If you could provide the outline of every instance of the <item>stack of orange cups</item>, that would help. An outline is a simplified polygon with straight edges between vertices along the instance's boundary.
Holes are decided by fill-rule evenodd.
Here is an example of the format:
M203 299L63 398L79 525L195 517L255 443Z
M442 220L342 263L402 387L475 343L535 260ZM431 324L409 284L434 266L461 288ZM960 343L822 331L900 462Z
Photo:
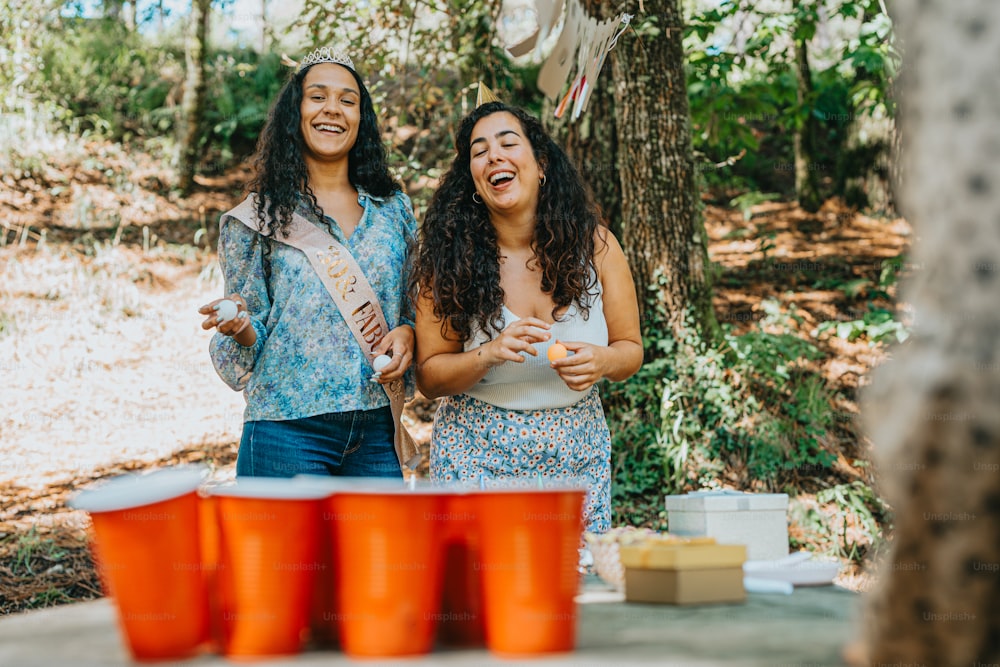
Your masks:
M220 607L223 653L229 658L255 658L299 653L308 636L310 612L318 574L329 565L321 559L319 533L322 499L327 495L327 491L285 479L263 478L240 478L235 484L210 489L219 528L219 568L216 574Z
M576 487L543 488L517 488L484 490L475 493L481 550L479 568L482 574L485 600L487 646L493 653L515 656L572 651L575 644L576 612L575 598L578 588L578 551L583 529L582 519L585 489Z
M199 541L199 505L196 491L204 475L204 468L186 468L163 469L146 475L129 474L115 478L100 486L80 493L70 501L70 506L89 512L92 524L92 548L103 585L115 602L122 631L132 656L138 661L186 658L196 654L209 639L208 600Z
M438 489L423 488L415 490L371 484L334 492L326 501L334 555L335 603L341 649L350 657L384 657L424 654L430 652L433 646L441 596L442 570L442 545L441 524L444 520L444 493Z

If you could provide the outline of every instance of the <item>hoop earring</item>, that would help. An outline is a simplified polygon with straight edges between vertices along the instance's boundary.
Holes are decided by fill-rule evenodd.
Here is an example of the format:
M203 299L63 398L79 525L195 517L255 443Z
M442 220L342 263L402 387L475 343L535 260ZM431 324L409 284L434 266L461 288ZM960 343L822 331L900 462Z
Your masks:
M547 179L546 175L544 173L541 178L539 183L540 187L544 187L546 183Z
M474 192L472 196L473 201L478 204L482 204L484 202L479 198L478 197L478 192Z

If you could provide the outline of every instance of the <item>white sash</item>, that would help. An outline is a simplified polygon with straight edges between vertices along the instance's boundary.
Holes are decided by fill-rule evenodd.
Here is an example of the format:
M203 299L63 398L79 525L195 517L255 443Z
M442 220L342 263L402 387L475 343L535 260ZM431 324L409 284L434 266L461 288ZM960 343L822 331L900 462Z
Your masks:
M356 260L334 237L297 213L293 214L287 237L272 237L303 252L322 281L352 332L370 364L376 355L372 353L389 329L378 299ZM382 386L390 401L395 427L394 445L400 464L414 470L422 458L419 450L401 420L406 391L401 378ZM252 194L237 206L225 214L234 217L253 230L266 236L257 226L256 195Z

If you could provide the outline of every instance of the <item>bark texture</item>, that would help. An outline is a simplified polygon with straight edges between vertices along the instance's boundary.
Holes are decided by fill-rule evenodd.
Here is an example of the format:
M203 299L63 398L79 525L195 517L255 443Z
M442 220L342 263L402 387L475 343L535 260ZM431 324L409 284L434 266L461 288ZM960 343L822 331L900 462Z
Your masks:
M178 187L185 195L191 191L200 156L199 148L201 136L201 128L205 102L205 64L207 56L207 34L211 0L193 0L185 43L186 77L184 83L184 91L181 106L181 131L178 155Z
M844 148L839 158L839 188L847 204L884 216L890 217L896 214L895 198L891 183L893 166L899 160L895 120L883 110L878 110L874 113L859 114L853 118L848 130Z
M1000 81L995 64L1000 56L1000 5L993 0L923 0L892 4L902 43L903 69L900 103L905 181L899 191L903 208L917 231L912 260L923 269L903 289L903 300L912 304L916 320L914 334L875 374L864 408L884 492L896 512L892 554L882 565L880 588L869 597L870 618L865 627L869 664L975 665L1000 663L1000 341L1000 162Z
M640 303L643 329L661 321L658 311L665 311L669 328L679 336L691 328L704 337L713 338L718 330L711 301L706 238L695 175L682 43L682 11L678 0L649 0L631 23L635 27L624 34L610 54L586 111L575 124L551 119L551 104L545 114L551 130L561 139L591 188L609 225L620 241L630 265ZM625 4L608 0L582 0L587 13L600 21L625 11Z
M621 235L640 299L644 325L654 321L658 303L665 307L669 327L678 335L688 324L704 337L713 338L718 327L712 310L706 235L701 213L692 148L691 124L684 68L683 37L683 15L679 0L650 0L644 3L645 13L634 19L637 29L622 36L612 54L617 155L621 188Z
M808 39L797 37L794 44L797 87L797 104L803 115L794 137L795 185L797 198L800 206L810 212L818 211L822 203L819 173L823 167L817 158L818 121L813 112L813 87L811 70L808 53ZM793 6L797 8L801 0L793 0Z

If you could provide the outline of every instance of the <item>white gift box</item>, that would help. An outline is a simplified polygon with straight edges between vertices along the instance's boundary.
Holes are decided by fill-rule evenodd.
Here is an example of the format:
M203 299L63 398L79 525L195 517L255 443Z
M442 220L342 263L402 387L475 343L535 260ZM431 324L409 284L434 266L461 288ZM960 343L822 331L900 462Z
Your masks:
M668 515L668 529L670 533L681 536L712 536L721 544L743 544L747 546L747 559L752 560L774 560L789 554L787 520L788 495L746 493L730 490L697 491L686 495L666 496L666 508Z

